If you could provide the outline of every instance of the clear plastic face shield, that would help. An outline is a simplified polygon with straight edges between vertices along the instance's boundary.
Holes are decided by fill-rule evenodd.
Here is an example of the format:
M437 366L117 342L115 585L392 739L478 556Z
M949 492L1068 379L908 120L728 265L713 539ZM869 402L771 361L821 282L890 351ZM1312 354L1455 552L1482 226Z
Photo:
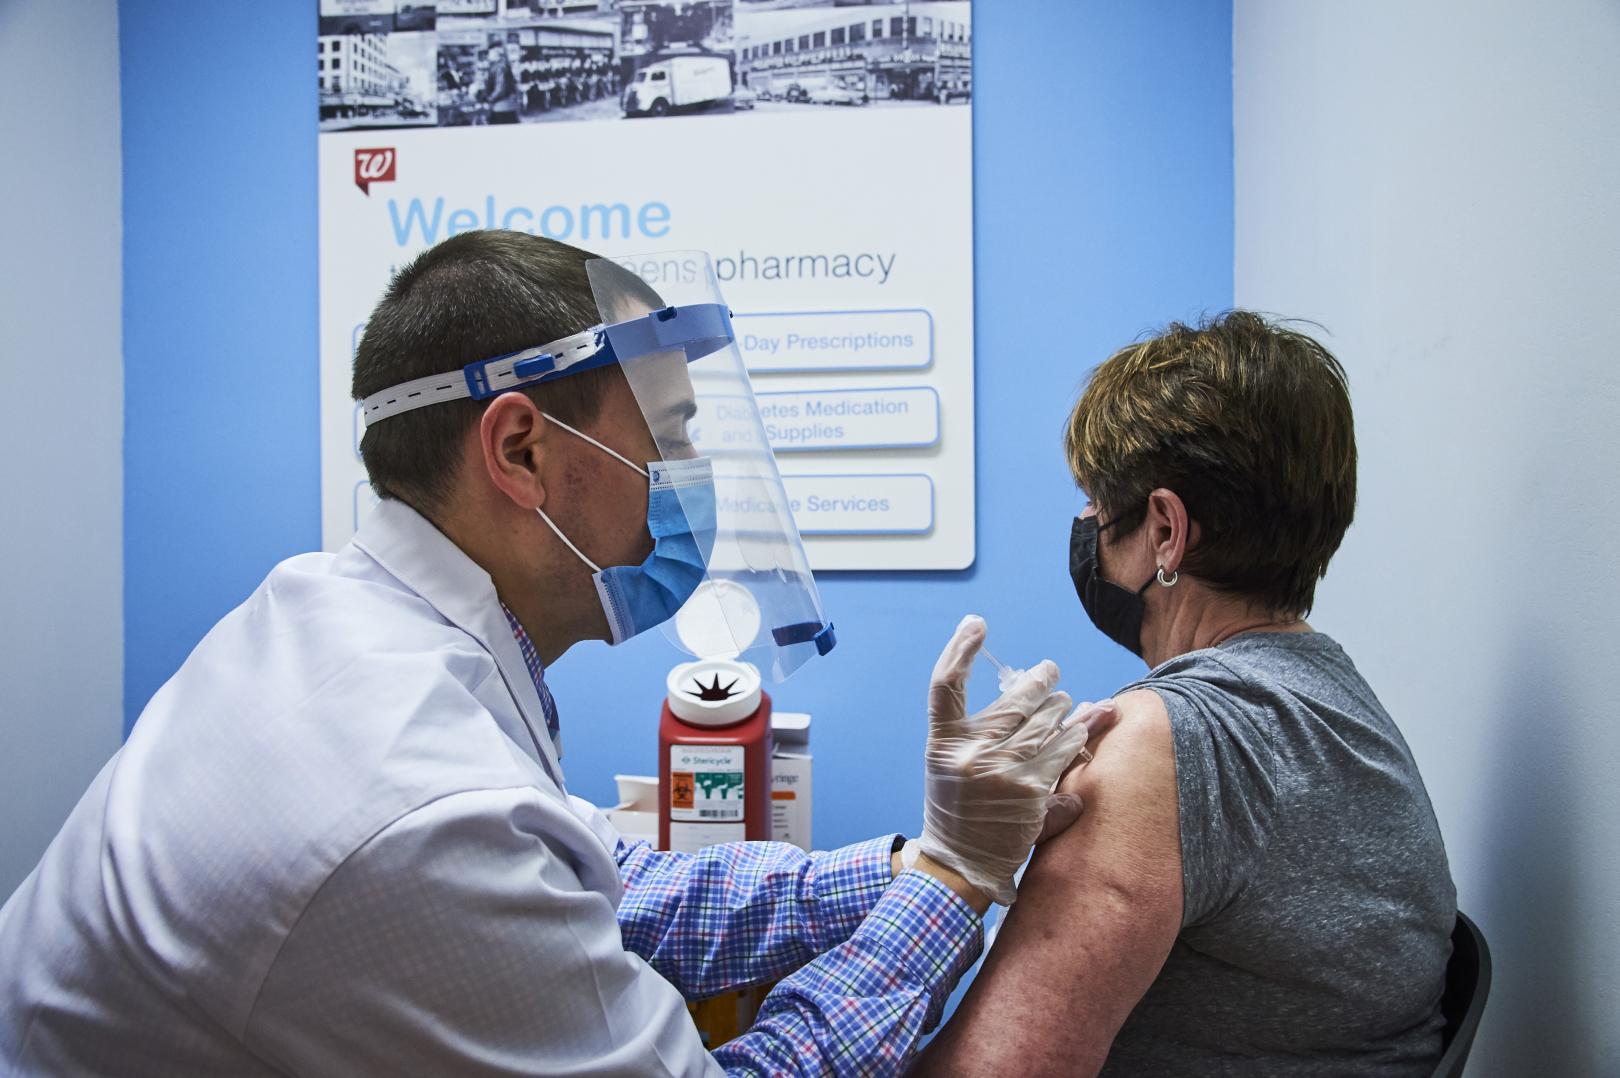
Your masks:
M539 514L591 569L617 643L657 623L676 646L700 659L737 659L754 664L768 681L782 681L811 657L829 652L835 644L787 499L710 261L697 251L587 261L586 268L600 322L566 338L390 387L360 402L367 426L409 410L457 399L481 400L612 364L621 367L657 449L659 461L635 462L572 427L567 428L646 476L649 487L648 527L656 549L641 566L598 566L587 558L543 511Z
M713 488L677 486L674 493L690 521L714 519L713 542L702 583L662 630L677 647L699 658L734 658L754 664L765 678L780 682L812 657L829 652L835 643L785 492L710 260L702 252L672 252L588 262L586 267L607 340L641 410L662 459L671 462L703 457L712 462Z

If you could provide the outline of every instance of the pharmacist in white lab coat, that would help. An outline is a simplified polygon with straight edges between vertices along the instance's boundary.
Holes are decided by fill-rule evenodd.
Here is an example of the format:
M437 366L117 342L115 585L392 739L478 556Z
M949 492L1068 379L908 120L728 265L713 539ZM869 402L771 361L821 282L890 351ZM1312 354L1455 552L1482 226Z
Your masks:
M9 1075L559 1075L897 1073L977 950L986 904L1010 899L1012 874L1041 829L1071 822L1079 806L1048 795L1105 711L1072 716L1050 663L1036 667L986 712L964 717L961 686L985 629L967 618L943 653L929 694L925 833L902 849L897 835L810 857L779 843L734 843L684 855L625 845L597 811L567 794L558 757L559 722L543 670L580 639L622 640L668 618L701 588L734 652L776 678L834 644L789 515L770 504L781 485L763 440L717 475L699 451L712 388L732 421L753 402L722 304L689 292L670 305L635 274L555 242L510 232L469 232L444 242L399 272L373 314L356 358L355 391L366 413L365 464L384 500L339 552L292 557L211 631L142 713L127 744L103 768L35 870L0 911L0 1070ZM688 1018L685 1000L781 976L753 1029L711 1055ZM592 737L588 699L569 708L569 737ZM749 535L751 566L721 555L740 532ZM700 256L696 286L713 288Z

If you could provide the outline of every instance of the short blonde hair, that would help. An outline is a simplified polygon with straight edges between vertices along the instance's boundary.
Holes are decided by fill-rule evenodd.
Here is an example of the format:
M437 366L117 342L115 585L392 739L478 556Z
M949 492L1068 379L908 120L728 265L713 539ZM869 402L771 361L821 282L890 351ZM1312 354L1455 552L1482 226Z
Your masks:
M1097 506L1104 525L1118 519L1121 536L1135 530L1145 514L1148 494L1160 486L1176 492L1201 530L1200 541L1187 554L1182 569L1214 586L1251 596L1279 613L1301 617L1312 607L1315 587L1354 517L1357 453L1347 379L1339 362L1316 340L1247 311L1236 310L1192 326L1174 322L1161 334L1119 350L1095 369L1070 418L1065 437L1066 456L1075 480Z

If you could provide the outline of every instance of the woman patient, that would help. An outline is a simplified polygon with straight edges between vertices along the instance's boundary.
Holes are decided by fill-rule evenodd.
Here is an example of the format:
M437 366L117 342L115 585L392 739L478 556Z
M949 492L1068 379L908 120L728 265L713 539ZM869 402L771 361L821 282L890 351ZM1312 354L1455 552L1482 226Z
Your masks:
M1457 905L1442 840L1416 764L1396 725L1338 643L1305 623L1315 589L1354 515L1356 456L1350 403L1342 367L1318 342L1240 310L1194 329L1181 325L1117 353L1097 368L1070 419L1065 445L1073 474L1090 502L1071 532L1071 572L1084 609L1099 630L1147 661L1151 673L1116 695L1121 719L1092 764L1064 782L1087 806L1079 825L1037 851L993 950L953 1020L918 1062L919 1072L969 1075L1428 1075L1440 1055L1440 999Z

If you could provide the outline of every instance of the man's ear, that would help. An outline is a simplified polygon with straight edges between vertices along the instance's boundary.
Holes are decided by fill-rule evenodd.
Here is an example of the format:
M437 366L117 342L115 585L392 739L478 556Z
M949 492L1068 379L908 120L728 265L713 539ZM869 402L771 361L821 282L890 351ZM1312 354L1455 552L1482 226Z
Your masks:
M1171 574L1177 572L1187 549L1195 544L1194 527L1179 496L1166 488L1156 488L1150 493L1147 525L1156 565Z
M546 494L541 474L546 455L550 447L550 425L534 402L523 392L507 392L490 401L481 418L477 433L484 468L493 485L521 509L532 510L543 505Z

